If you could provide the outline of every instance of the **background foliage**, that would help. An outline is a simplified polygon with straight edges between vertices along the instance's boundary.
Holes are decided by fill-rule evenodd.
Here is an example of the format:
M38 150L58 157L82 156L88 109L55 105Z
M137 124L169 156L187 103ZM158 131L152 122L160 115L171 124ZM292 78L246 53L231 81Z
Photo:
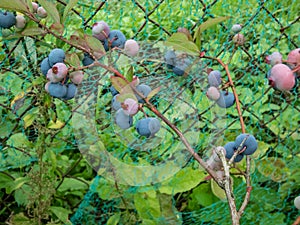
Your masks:
M299 2L295 0L291 1L175 1L171 0L151 1L87 1L83 0L73 1L58 0L53 2L62 16L67 3L76 3L65 17L63 37L68 38L77 28L91 35L91 26L95 21L104 20L114 29L119 29L127 36L140 42L142 53L134 59L121 58L114 65L125 74L131 64L137 76L152 87L163 86L154 102L161 111L182 130L200 155L207 157L212 145L222 145L233 140L241 131L236 109L232 108L220 115L216 108L205 97L206 86L205 71L200 63L194 66L186 78L176 77L163 63L164 48L163 41L179 27L185 27L194 32L197 26L210 18L230 16L228 20L210 28L202 33L202 48L207 55L219 57L226 62L230 61L229 67L240 99L247 132L254 134L259 142L259 149L253 157L251 174L253 189L250 202L241 221L242 224L291 224L299 213L293 205L293 199L300 194L299 101L299 85L289 93L283 93L270 88L267 83L266 74L271 67L264 62L265 56L275 51L280 51L285 58L290 50L298 48L300 43ZM85 136L79 140L72 129L81 121L72 120L73 113L80 104L77 100L63 101L51 97L44 91L45 77L40 73L39 64L55 46L67 51L82 54L51 35L35 35L29 31L28 35L21 35L12 28L10 37L2 31L0 51L0 118L0 221L16 224L210 224L230 224L230 214L222 192L209 180L205 179L206 175L193 159L188 160L182 169L164 181L151 185L134 186L107 179L94 169L95 165L79 150L78 143L85 143L94 146ZM86 96L92 86L97 96L94 100L97 133L103 145L116 158L133 165L155 165L173 154L180 154L183 148L175 135L164 125L157 138L150 140L140 139L133 130L122 132L113 125L110 107L109 74L98 68L93 70L87 70L86 85L82 87L79 96ZM244 179L237 175L239 169L246 167L242 161L232 171L238 206L243 198L246 189ZM246 45L236 48L231 41L230 27L236 23L244 24L242 32L246 38ZM205 60L207 66L224 72L216 62ZM49 17L43 22L50 26L54 21ZM135 176L124 172L123 177L128 180ZM99 153L95 144L95 152L91 155ZM35 23L29 22L28 27ZM112 54L116 59L118 54Z

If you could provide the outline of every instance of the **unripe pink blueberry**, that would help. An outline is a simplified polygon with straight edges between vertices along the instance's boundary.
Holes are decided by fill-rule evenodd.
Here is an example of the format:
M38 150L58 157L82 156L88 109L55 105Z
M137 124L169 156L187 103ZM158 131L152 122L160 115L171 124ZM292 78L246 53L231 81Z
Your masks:
M294 204L297 209L300 210L300 196L297 196L294 200Z
M33 12L36 13L39 6L38 3L34 2L32 2L32 4Z
M266 59L266 63L273 65L277 64L282 63L282 55L278 52L274 52L270 55L266 56L265 61Z
M82 71L73 71L75 72L71 72L69 76L71 81L75 84L79 84L83 82L82 81L84 77L84 72Z
M37 15L42 18L46 18L48 14L47 14L46 10L42 7L41 6L37 8Z
M139 85L140 81L138 77L137 76L133 76L133 78L131 82L132 85L137 86Z
M206 93L207 97L211 100L216 101L220 98L220 91L218 90L219 89L213 86L212 86L210 87L209 87Z
M68 70L67 66L63 63L55 63L52 68L48 70L47 74L47 78L51 81L54 82L58 82L62 80L67 77Z
M92 32L93 36L97 38L98 40L102 41L108 38L108 36L110 32L110 28L106 22L102 21L97 21L99 22L94 23L92 27Z
M16 28L23 29L26 25L26 20L24 16L22 15L17 15L16 18L16 26L15 24Z
M295 83L295 77L292 71L287 65L283 64L277 64L273 66L270 71L270 75L268 79L269 81L270 86L282 91L288 91L292 89L294 87Z
M298 65L300 64L300 48L298 48L293 50L288 54L287 61L288 63L293 66Z
M128 39L125 43L124 47L124 51L127 55L132 56L132 57L137 55L139 51L139 45L136 41L132 39Z
M121 105L123 109L124 113L130 116L131 116L135 115L138 111L138 102L135 100L131 98L127 98Z
M233 38L233 42L237 45L243 45L245 42L245 38L243 34L238 33L236 34L235 34Z

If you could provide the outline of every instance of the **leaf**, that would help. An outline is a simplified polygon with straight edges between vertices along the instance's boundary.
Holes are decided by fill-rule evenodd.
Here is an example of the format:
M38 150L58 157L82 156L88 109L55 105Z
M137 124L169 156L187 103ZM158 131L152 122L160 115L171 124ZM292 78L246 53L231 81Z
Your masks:
M134 66L130 66L126 73L125 77L127 81L128 80L130 83L132 81L134 72L133 67Z
M174 194L187 191L193 188L199 184L203 179L205 176L204 172L199 170L195 170L189 167L185 167L187 168L182 169L172 177L166 181L162 182L162 186L158 189L161 193L170 194Z
M28 27L26 28L20 33L24 36L32 36L43 35L47 33L41 28L37 27L36 27Z
M257 166L258 171L266 177L268 177L272 179L272 180L276 182L280 182L285 180L288 178L290 171L289 173L289 168L287 167L285 162L280 158L271 157L267 157L269 158L263 159L258 161Z
M224 190L220 187L218 185L212 178L211 181L211 189L214 195L217 197L222 201L226 201L227 198L226 197L225 190Z
M160 217L161 214L159 200L157 197L155 192L153 191L149 191L147 192L142 193L136 192L138 193L134 194L134 204L136 209L138 213L140 218L145 219L150 219L152 220L156 218Z
M70 37L70 41L73 45L83 47L86 51L90 51L90 49L85 40L85 39L78 34L74 33L76 34L71 35Z
M71 212L71 211L66 209L62 207L51 206L50 209L51 212L59 219L63 222L66 223L66 222L71 222L68 219L69 215ZM69 224L71 223L67 223Z
M84 183L83 182L73 178L64 178L64 180L60 187L59 186L58 191L62 192L63 193L67 191L81 190L85 190L88 189L88 186ZM81 179L83 179L82 177Z
M11 136L7 142L7 144L13 147L24 148L28 148L32 147L32 143L28 140L24 133L16 133Z
M107 223L105 224L110 225L117 225L119 222L121 217L121 213L119 212L117 213L116 213L108 219Z
M27 113L26 114L23 118L24 123L24 127L25 129L30 126L31 126L36 117L37 117L39 110L38 108L34 108Z
M22 187L25 183L29 181L30 179L26 177L18 177L20 178L16 178L13 182L10 182L10 184L7 188L6 186L6 193L9 194L13 192L13 191L18 189Z
M51 120L48 125L47 127L51 129L58 129L62 128L65 124L65 123L58 120L55 122L52 120Z
M66 54L66 58L65 61L72 66L76 68L77 67L79 67L81 62L80 61L80 60L77 54L76 53L72 53L70 54Z
M73 9L76 4L77 4L78 0L69 0L68 4L66 5L63 13L62 23L64 23L67 16L69 12Z
M198 27L194 35L194 41L196 41L197 47L198 45L200 50L201 40L201 33L208 28L213 26L226 20L230 18L229 16L224 16L226 17L221 17L210 19L209 19L200 25Z
M22 0L1 0L0 3L0 8L6 9L9 10L18 11L24 13L28 11L28 10L25 4Z
M136 97L133 93L122 93L120 94L116 97L118 102L123 103L126 99L130 98L135 100L137 103L138 101Z
M49 16L53 19L55 23L60 23L60 16L58 11L56 7L53 3L46 0L38 0L39 4L45 9Z
M149 100L160 91L161 87L158 87L154 89L148 94L147 99L149 99Z
M126 86L128 86L127 81L119 77L113 76L110 78L113 86L118 92L122 92L120 91Z
M175 33L165 41L165 45L168 46L172 47L176 50L182 51L186 53L192 55L197 56L201 53L200 52L197 46L194 42L188 40L188 38L185 34L181 33Z
M96 38L92 36L86 35L84 37L85 41L90 49L92 50L94 55L95 55L97 59L101 58L101 57L106 54L104 53L106 52L104 48L102 43Z
M58 23L53 23L50 28L51 30L55 31L59 34L62 35L64 31L64 26L62 24Z

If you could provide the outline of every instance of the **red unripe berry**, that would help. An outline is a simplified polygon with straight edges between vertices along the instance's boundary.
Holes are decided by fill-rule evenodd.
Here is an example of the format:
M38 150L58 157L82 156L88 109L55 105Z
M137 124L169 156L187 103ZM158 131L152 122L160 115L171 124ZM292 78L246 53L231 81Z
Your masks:
M288 91L292 89L294 87L295 83L295 77L292 71L289 67L284 64L275 64L271 69L269 78L269 84L273 87L279 90L284 91Z

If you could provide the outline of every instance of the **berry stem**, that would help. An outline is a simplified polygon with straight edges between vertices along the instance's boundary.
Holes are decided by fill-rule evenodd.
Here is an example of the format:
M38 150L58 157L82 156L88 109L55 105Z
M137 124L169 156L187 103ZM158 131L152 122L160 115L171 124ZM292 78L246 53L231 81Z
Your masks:
M294 73L300 70L300 64L296 66L292 71Z

